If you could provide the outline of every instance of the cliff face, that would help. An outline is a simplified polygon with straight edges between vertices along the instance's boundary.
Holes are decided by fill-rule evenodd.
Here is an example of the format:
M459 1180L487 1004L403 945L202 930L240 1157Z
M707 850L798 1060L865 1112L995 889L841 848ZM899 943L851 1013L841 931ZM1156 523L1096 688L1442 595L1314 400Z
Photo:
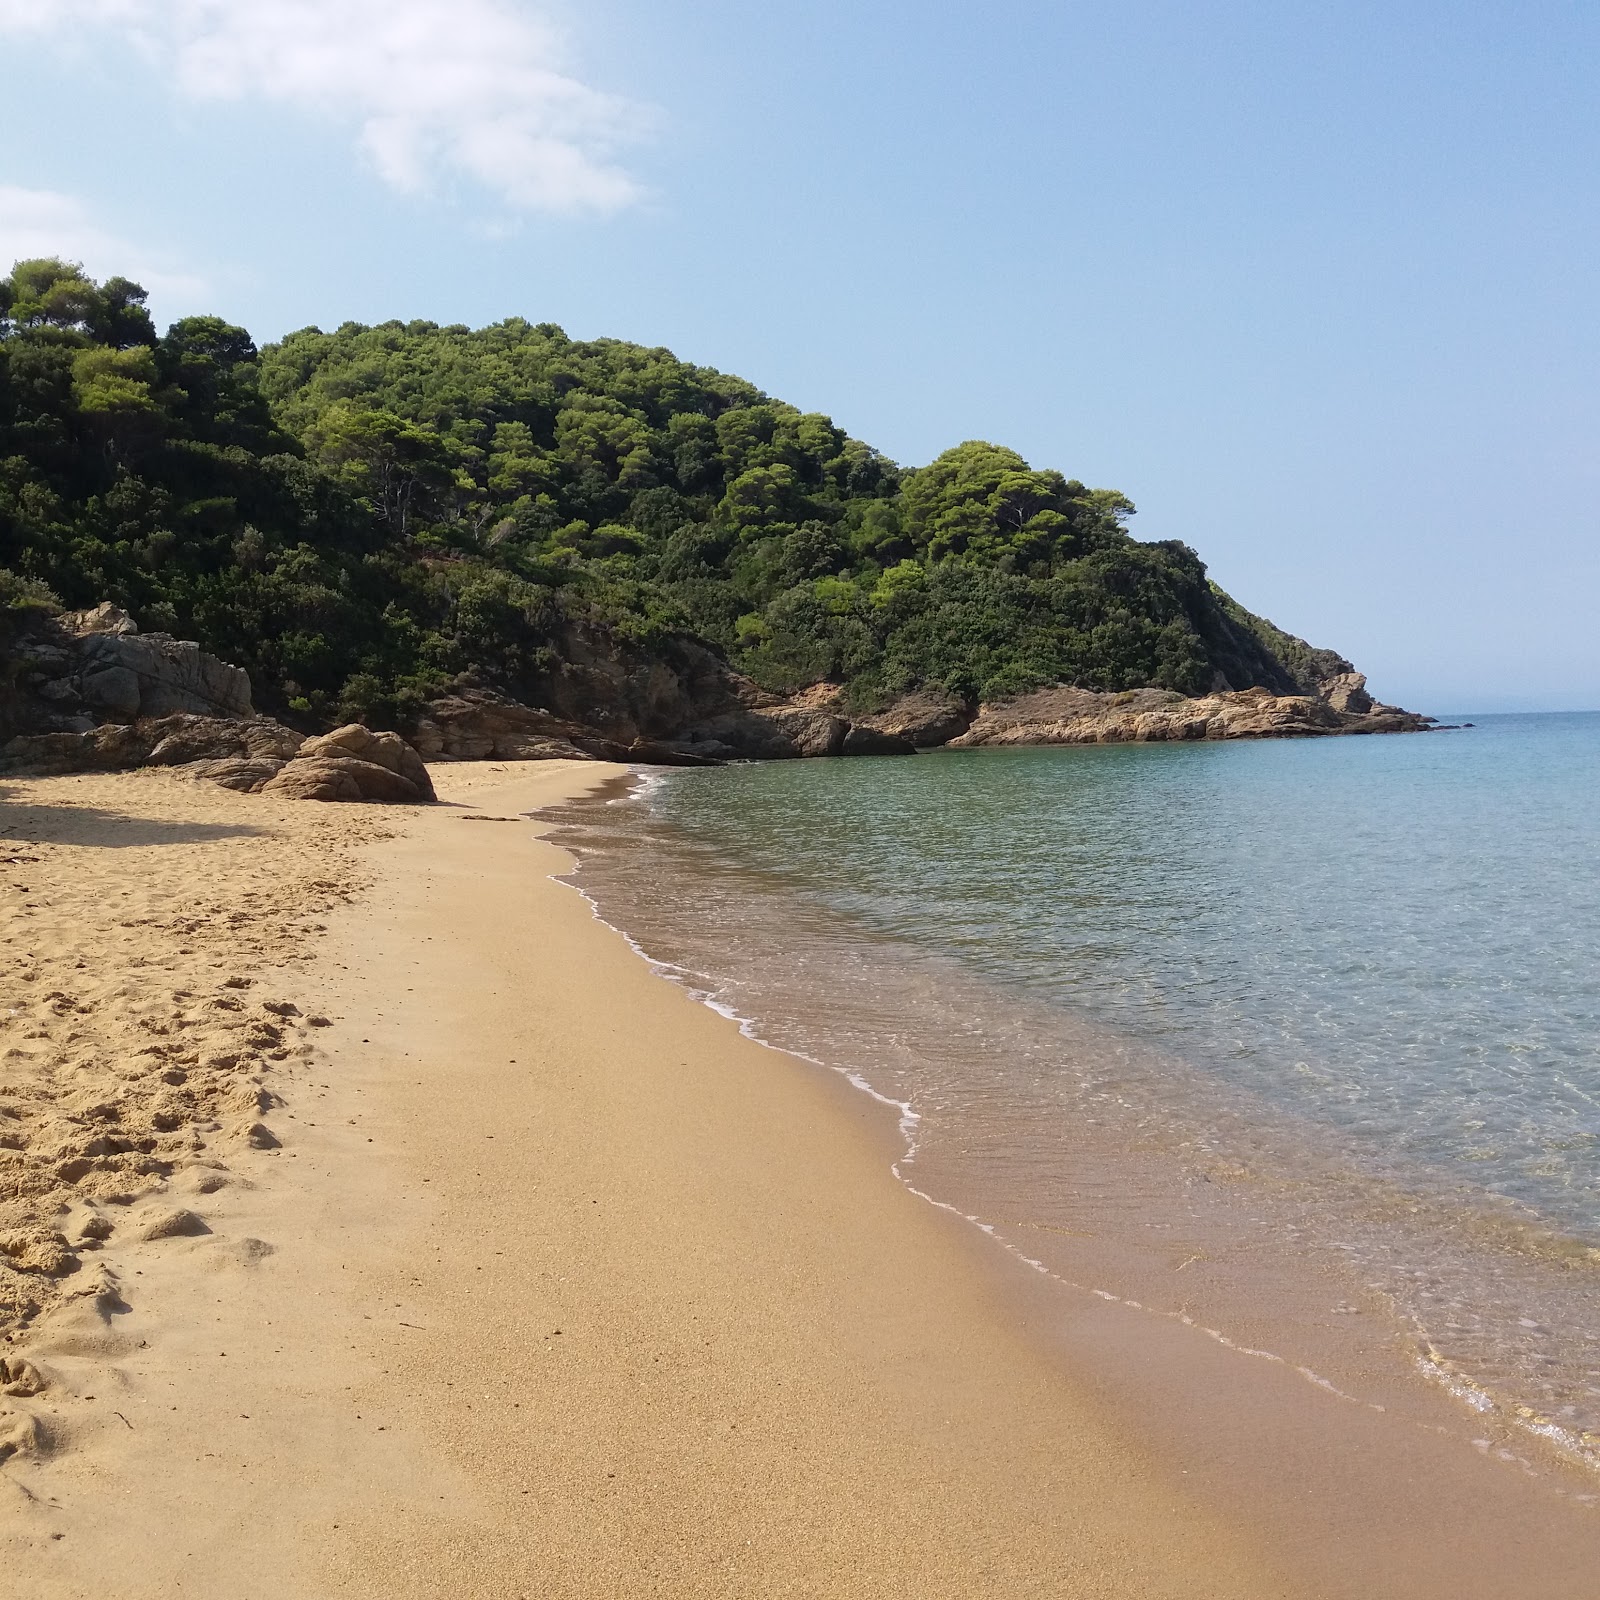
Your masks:
M140 719L185 714L237 719L253 716L249 675L203 651L198 644L161 634L142 635L127 614L107 603L88 611L54 616L34 607L0 611L0 741L15 735L84 732L106 723L130 724Z
M1135 742L1285 737L1425 731L1432 720L1370 699L1362 675L1328 651L1314 665L1339 669L1307 686L1257 644L1251 671L1271 670L1282 691L1259 686L1192 697L1152 688L1106 693L1062 685L986 702L967 701L929 688L912 692L869 714L851 710L841 687L821 682L785 698L761 690L693 638L675 638L666 650L651 653L621 644L596 629L564 640L569 657L535 686L543 710L473 686L432 702L414 729L415 742L432 759L582 756L665 763L898 754L942 746Z
M599 627L573 625L520 700L467 678L426 704L405 730L424 760L567 758L673 765L835 756L908 755L925 748L1320 736L1426 730L1430 719L1371 701L1362 676L1337 656L1318 664L1343 668L1305 691L1280 664L1283 694L1260 686L1191 697L1152 688L1109 693L1059 686L979 703L923 688L868 714L852 710L841 687L821 682L786 698L762 690L693 636L675 635L646 649ZM39 611L0 612L0 770L69 771L151 765L206 765L203 775L239 787L258 788L305 751L301 734L253 713L248 676L186 641L139 633L123 612L106 605L53 618Z

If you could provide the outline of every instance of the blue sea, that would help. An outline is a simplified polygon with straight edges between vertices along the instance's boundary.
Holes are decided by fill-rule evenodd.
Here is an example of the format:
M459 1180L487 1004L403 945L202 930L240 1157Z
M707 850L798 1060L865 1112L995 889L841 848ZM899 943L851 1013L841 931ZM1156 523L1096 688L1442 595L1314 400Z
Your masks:
M1490 1414L1572 1460L1600 1463L1600 714L1473 716L1472 727L1414 735L1287 741L949 751L902 759L795 762L667 772L571 814L560 838L580 856L576 882L654 961L765 1040L840 1070L902 1110L905 1182L976 1220L1042 1271L1146 1307L1183 1296L1225 1334L1284 1342L1283 1355L1345 1387L1384 1389L1371 1363L1339 1354L1358 1312L1368 1346L1391 1345L1460 1410L1468 1433ZM1289 1259L1318 1263L1315 1293L1288 1294L1275 1321L1261 1284L1287 1282Z

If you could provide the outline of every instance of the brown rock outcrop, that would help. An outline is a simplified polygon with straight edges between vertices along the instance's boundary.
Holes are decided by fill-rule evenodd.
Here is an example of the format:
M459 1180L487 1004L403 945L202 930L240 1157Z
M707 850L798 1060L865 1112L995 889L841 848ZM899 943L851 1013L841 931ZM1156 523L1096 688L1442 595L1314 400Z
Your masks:
M854 719L855 730L872 730L921 748L938 747L961 735L971 724L975 714L972 706L951 696L933 690L921 689L899 696L883 710Z
M1342 713L1367 714L1374 710L1374 702L1366 690L1366 679L1364 674L1352 671L1323 680L1318 686L1321 697L1337 711Z
M1278 696L1263 688L1188 698L1158 688L1109 693L1058 687L983 705L968 732L950 741L951 747L1247 739L1422 731L1431 726L1430 719L1383 706L1369 712L1343 711L1318 696Z
M433 785L419 754L395 733L372 731L360 724L350 724L326 735L305 740L296 756L260 786L260 792L286 797L330 801L370 801L384 803L420 803L435 800Z
M850 726L847 721L826 711L797 707L779 707L753 711L749 716L769 725L773 741L791 750L798 757L821 757L839 754Z
M0 772L28 772L43 775L75 772L120 770L147 765L177 766L200 761L284 761L297 752L303 736L268 718L256 717L241 721L182 714L161 718L142 719L130 725L110 723L80 731L21 734L0 745Z
M199 760L185 764L184 771L193 778L212 782L222 787L245 793L257 792L281 771L286 762L279 759L254 759L246 757Z
M908 738L864 724L854 724L847 729L838 752L841 756L890 756L913 755L917 753L917 745Z
M466 689L432 700L413 728L413 743L426 760L479 760L586 759L664 765L703 765L717 762L714 751L696 752L668 742L636 735L626 741L604 737L593 729L484 689Z

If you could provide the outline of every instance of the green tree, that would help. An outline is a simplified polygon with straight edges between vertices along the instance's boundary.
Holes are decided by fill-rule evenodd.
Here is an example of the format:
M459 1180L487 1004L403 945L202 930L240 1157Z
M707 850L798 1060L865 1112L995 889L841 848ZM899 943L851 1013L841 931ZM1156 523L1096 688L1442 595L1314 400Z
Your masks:
M461 447L429 427L406 420L390 412L363 409L350 404L332 406L308 436L322 463L371 504L378 516L396 537L403 539L416 521L438 511L452 491L472 487L459 470Z

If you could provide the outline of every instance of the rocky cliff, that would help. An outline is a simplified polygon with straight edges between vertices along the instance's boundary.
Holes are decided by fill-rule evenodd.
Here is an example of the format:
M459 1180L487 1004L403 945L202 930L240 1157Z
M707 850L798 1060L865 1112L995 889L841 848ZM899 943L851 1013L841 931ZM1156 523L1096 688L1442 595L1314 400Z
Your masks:
M190 643L159 634L142 636L127 615L109 604L84 612L53 616L35 607L0 611L0 773L45 774L167 766L241 792L269 792L288 798L412 803L435 798L423 759L397 734L350 725L314 739L253 711L248 675Z
M203 651L198 644L159 633L142 635L127 613L107 603L87 611L54 615L34 606L0 610L0 740L21 733L85 732L107 723L120 724L181 714L237 719L253 716L248 674Z
M106 605L51 617L35 609L0 613L0 771L106 770L141 765L177 766L230 787L323 798L414 799L432 796L423 761L567 758L672 765L835 756L906 755L933 747L1306 737L1426 730L1430 719L1374 702L1349 662L1330 657L1331 675L1301 693L1255 688L1188 698L1159 688L1103 693L1063 685L979 704L921 689L868 713L850 709L839 686L820 683L787 698L762 691L696 638L681 635L647 652L602 631L574 627L534 686L541 703L529 704L466 678L425 704L405 730L411 742L355 725L313 740L253 711L248 676L187 642L139 632L123 612Z

